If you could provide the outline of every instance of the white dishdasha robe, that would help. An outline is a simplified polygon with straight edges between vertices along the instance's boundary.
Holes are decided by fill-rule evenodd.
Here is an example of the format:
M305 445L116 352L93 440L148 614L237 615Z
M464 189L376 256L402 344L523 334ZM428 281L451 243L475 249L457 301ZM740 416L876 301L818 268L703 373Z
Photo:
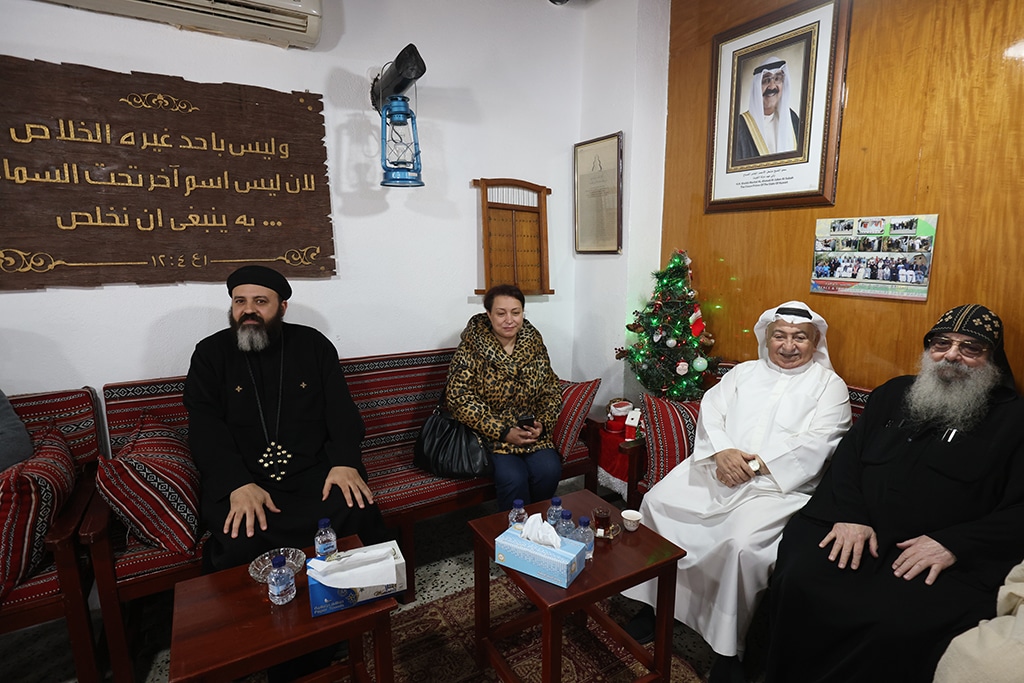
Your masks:
M644 524L686 550L688 555L678 562L674 617L700 633L716 653L726 656L743 655L744 637L775 562L782 530L788 519L806 503L819 480L830 455L852 423L847 385L831 368L817 361L786 371L764 358L739 364L702 398L693 453L646 493L641 506ZM732 447L761 457L770 471L732 489L716 480L715 453ZM656 601L656 580L625 590L624 595L654 605Z

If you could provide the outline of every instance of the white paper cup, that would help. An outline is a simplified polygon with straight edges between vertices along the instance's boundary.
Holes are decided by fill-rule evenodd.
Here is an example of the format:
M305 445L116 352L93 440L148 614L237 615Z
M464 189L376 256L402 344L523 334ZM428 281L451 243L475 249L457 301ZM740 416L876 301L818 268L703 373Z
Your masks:
M638 529L642 520L642 515L640 512L633 510L623 510L622 512L623 524L626 530L632 532Z

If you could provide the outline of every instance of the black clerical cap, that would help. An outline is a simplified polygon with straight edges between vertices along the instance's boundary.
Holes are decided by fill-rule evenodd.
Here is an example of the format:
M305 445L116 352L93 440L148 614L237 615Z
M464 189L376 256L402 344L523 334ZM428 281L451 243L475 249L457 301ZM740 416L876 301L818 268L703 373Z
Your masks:
M933 336L939 333L948 332L963 334L992 345L992 361L1001 371L1001 383L1016 393L1014 378L1003 344L1003 324L999 316L983 305L977 304L963 304L944 313L924 337L924 345L927 349Z
M227 278L227 287L229 294L233 293L234 288L240 285L251 284L262 286L271 289L277 293L282 301L288 300L292 294L292 290L286 278L276 270L261 265L248 265L237 269Z
M925 347L936 333L945 332L959 333L970 336L987 343L994 348L1000 348L1002 344L1002 336L1003 326L1000 317L984 306L979 304L966 304L954 308L944 313L925 337Z

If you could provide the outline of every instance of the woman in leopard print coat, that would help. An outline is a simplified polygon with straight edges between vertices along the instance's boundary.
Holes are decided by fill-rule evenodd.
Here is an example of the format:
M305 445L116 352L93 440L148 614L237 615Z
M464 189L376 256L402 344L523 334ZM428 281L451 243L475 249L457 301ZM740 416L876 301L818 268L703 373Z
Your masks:
M551 436L561 408L561 391L541 335L524 317L525 296L513 285L498 285L488 291L483 299L486 312L473 315L461 336L462 340L450 364L446 393L447 407L454 417L477 431L491 442L495 482L500 509L511 509L513 499L521 498L526 503L547 499L553 495L561 477L561 458L555 449ZM517 418L524 415L534 415L533 425L524 427L517 426Z

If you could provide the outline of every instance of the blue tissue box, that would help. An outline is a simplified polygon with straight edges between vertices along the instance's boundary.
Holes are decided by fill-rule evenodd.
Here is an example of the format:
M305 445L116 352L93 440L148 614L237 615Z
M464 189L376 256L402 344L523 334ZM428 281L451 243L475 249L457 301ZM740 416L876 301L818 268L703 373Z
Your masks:
M495 560L497 564L508 567L562 587L567 587L578 576L585 566L585 546L581 542L561 537L561 547L557 549L524 539L520 535L520 530L513 527L505 531L495 539Z
M307 573L311 612L313 618L404 591L407 587L405 560L396 542L390 541L378 545L391 547L395 558L396 583L365 587L339 588L325 585L308 575L308 563L311 558L307 559ZM331 558L344 557L349 551L343 551L331 556ZM366 546L372 548L378 546Z

